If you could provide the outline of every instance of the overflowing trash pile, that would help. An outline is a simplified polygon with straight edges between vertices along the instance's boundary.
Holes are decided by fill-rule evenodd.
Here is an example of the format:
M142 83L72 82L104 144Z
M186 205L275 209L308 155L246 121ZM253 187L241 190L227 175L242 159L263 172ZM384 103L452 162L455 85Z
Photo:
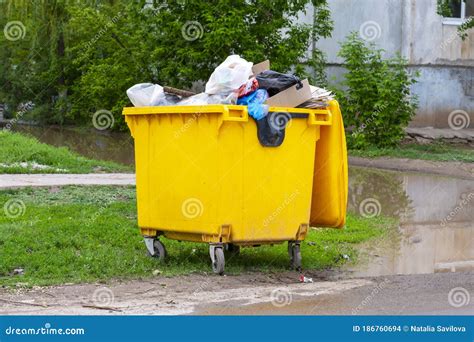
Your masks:
M257 120L264 118L268 113L270 107L326 108L333 97L330 91L310 85L307 79L303 80L292 74L285 74L270 70L270 64L268 60L255 65L236 55L231 55L213 71L207 83L203 93L195 94L190 92L149 83L136 84L127 90L127 95L134 106L198 105L217 104L229 104L246 105L250 116Z

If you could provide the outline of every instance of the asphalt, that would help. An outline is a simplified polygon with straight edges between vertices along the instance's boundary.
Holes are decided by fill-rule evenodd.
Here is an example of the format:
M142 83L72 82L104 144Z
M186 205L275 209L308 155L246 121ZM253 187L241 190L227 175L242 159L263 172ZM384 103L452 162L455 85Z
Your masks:
M6 189L26 187L47 187L54 186L77 185L135 185L135 174L127 173L112 173L108 174L104 173L98 173L94 174L0 174L0 189Z

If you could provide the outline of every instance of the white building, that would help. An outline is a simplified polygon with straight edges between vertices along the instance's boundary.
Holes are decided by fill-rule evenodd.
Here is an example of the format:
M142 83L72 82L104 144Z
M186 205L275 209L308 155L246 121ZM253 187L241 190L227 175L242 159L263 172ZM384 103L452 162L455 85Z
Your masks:
M453 18L444 18L437 14L437 0L328 0L334 25L334 30L331 38L322 40L316 45L327 54L329 77L340 78L344 70L342 59L337 56L340 47L338 43L343 41L350 32L356 31L365 39L386 50L386 56L392 56L399 51L409 62L409 67L421 71L417 84L413 86L413 92L419 96L419 108L411 126L449 127L449 115L455 111L457 119L464 119L463 128L474 128L474 29L469 29L467 38L463 41L459 36L457 30L460 25L471 17L474 21L474 0L452 0L454 12Z

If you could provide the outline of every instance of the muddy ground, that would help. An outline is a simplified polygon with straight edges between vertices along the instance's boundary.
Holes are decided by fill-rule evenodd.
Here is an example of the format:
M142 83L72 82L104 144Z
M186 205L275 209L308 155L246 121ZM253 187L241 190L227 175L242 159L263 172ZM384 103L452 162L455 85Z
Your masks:
M85 284L26 289L0 289L0 315L6 314L27 315L59 315L142 314L146 315L203 314L221 315L230 314L295 314L314 315L337 314L345 315L356 314L410 314L463 315L474 314L474 299L464 300L458 308L450 303L450 290L461 287L470 294L474 294L474 272L445 273L403 276L392 276L361 278L353 278L341 272L326 272L306 273L305 276L313 278L314 283L301 283L297 272L287 272L282 274L260 274L252 273L235 276L193 275L169 278L157 276L151 279L117 282L106 284Z

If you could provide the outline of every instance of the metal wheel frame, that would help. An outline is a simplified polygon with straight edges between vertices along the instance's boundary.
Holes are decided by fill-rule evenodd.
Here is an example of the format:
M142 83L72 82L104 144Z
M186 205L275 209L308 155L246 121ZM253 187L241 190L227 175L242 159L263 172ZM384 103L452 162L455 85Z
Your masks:
M210 247L210 253L212 265L212 269L214 273L221 275L225 274L224 273L225 267L225 263L224 246L221 244L211 244Z
M145 237L145 242L147 249L147 251L149 256L157 259L161 262L164 262L167 256L167 252L165 247L163 243L157 238L149 238Z

